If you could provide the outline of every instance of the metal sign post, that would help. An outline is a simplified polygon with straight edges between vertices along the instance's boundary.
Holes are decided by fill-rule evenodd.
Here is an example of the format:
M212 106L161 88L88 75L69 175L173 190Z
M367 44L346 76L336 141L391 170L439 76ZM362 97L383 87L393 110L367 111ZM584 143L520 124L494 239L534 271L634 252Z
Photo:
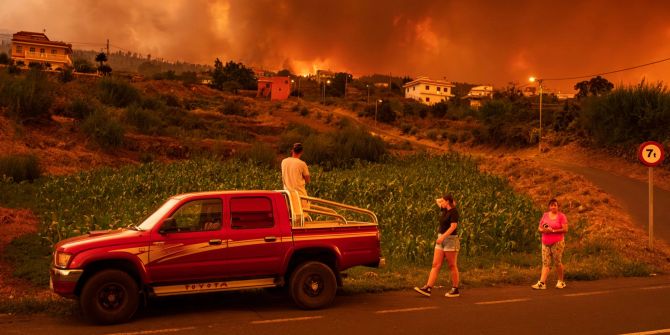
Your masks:
M644 165L648 166L648 172L649 188L648 190L649 198L649 249L653 251L653 167L660 165L664 159L664 155L663 146L657 142L649 141L641 144L638 150L638 158Z

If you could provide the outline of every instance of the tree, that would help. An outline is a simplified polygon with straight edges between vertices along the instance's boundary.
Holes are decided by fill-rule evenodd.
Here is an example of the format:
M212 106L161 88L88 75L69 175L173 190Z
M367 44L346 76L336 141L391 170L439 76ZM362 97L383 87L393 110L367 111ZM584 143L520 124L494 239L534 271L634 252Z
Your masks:
M292 77L294 76L289 69L283 69L278 72L277 71L277 76L285 76Z
M333 96L340 97L344 95L345 87L346 83L351 84L353 77L352 75L344 72L340 72L335 74L335 75L327 89L328 91L328 95Z
M224 67L222 62L217 58L214 65L215 69L212 73L212 86L217 89L222 90L225 82L235 82L241 89L255 89L257 85L254 73L251 69L246 67L241 63L236 63L232 61L227 62Z
M3 64L8 65L10 59L7 53L3 52L1 53L0 54L0 64Z
M108 59L106 54L102 52L98 54L97 54L95 58L95 61L98 62L100 67L103 66L104 62L106 62Z
M600 76L597 76L587 81L582 81L575 84L574 89L578 90L577 97L580 98L590 96L600 96L611 92L614 87L614 85L606 79Z

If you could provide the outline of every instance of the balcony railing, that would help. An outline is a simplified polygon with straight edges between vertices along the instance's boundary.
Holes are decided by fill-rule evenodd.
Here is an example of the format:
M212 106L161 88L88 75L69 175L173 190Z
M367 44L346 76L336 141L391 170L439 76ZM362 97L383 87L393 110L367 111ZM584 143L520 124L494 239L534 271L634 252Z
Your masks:
M71 63L71 61L68 55L58 54L31 52L26 51L24 54L24 58L27 60L37 60L45 62L52 61L56 62L60 62Z

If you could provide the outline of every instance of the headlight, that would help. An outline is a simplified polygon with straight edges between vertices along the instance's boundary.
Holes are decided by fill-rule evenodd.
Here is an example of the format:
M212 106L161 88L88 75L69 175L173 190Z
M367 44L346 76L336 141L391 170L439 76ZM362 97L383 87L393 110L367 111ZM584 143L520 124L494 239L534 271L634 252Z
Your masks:
M55 266L61 268L66 268L72 256L73 255L64 252L56 251L54 258Z

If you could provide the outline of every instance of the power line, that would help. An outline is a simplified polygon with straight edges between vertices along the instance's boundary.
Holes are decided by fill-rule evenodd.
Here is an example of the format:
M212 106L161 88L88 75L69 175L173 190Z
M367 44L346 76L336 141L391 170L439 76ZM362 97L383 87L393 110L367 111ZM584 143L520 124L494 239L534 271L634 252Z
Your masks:
M557 78L541 78L541 80L546 81L554 81L571 80L587 78L591 78L604 75L621 72L639 68L665 62L670 60L670 58L666 58L660 60L626 68L605 72L584 76L569 77Z

